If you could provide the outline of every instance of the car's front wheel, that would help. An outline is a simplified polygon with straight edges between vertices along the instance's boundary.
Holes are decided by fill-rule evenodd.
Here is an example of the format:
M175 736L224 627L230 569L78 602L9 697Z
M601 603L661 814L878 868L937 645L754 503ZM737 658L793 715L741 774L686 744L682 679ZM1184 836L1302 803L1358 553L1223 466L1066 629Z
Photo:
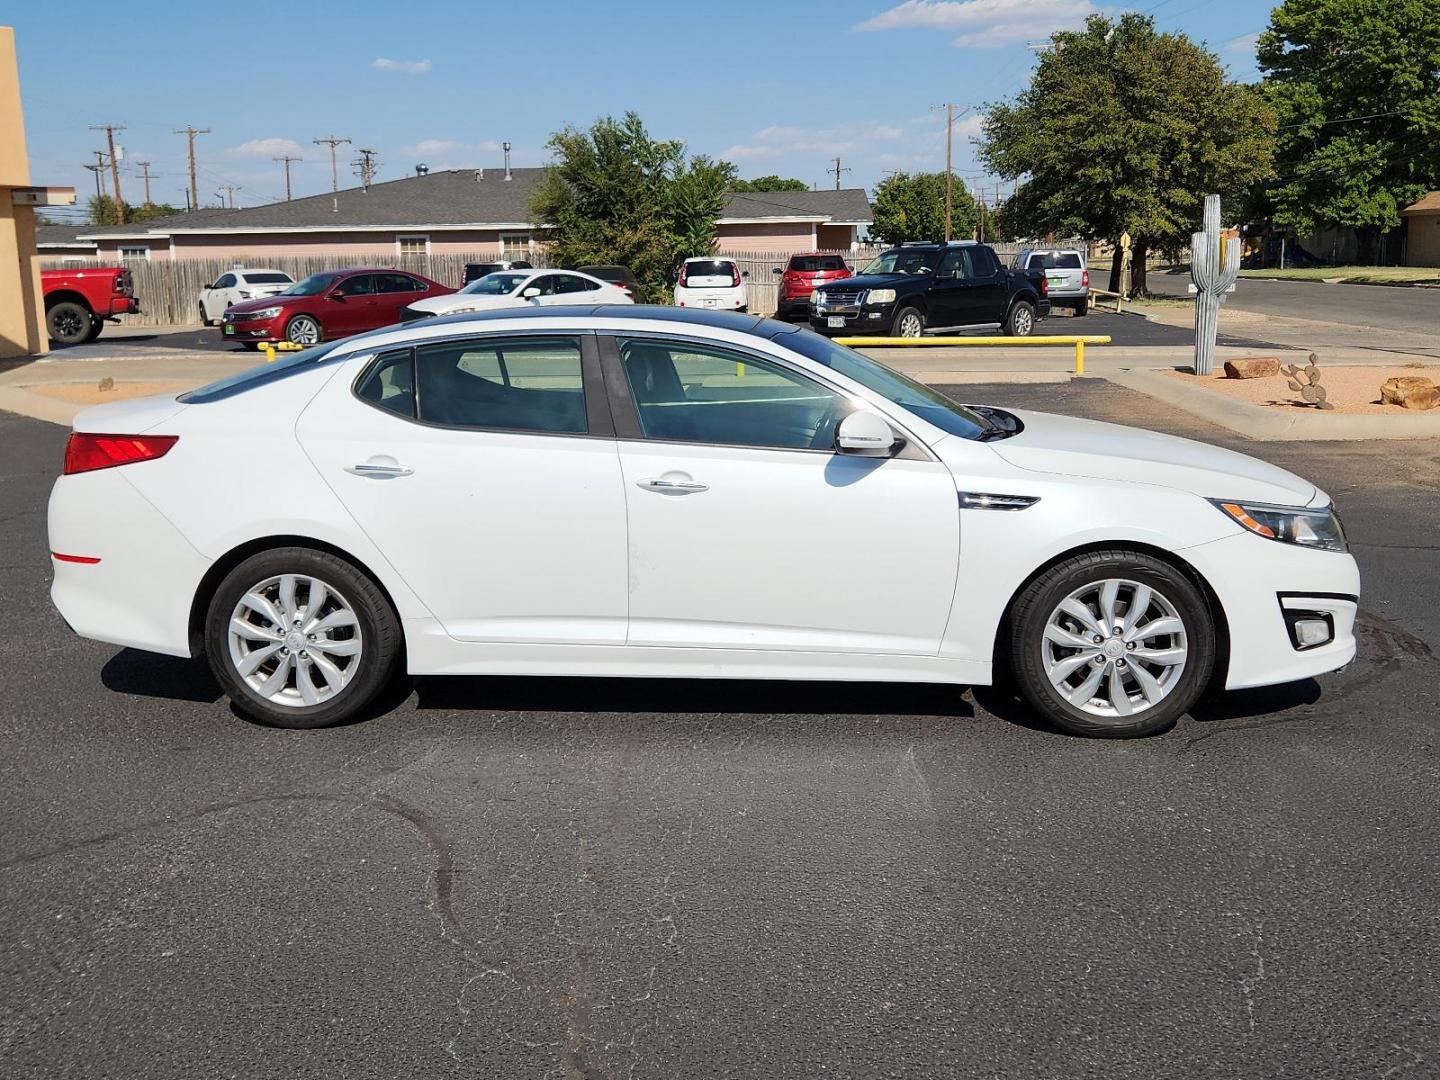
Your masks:
M205 648L214 676L241 713L269 725L290 728L317 728L344 721L369 704L393 676L403 648L397 615L376 583L346 560L329 553L297 546L264 551L245 560L225 577L210 600L206 619Z
M210 327L214 325L214 320L210 319L208 315L203 301L198 302L198 309L201 323L203 327Z
M924 329L924 317L915 307L905 307L896 314L892 328L892 336L908 338L918 338L922 336Z
M290 342L308 347L320 343L322 336L321 329L318 323L313 317L306 315L298 315L291 319L286 326L286 338Z
M1196 583L1175 567L1147 553L1122 548L1074 555L1041 574L1019 595L1010 622L1010 664L1019 692L1031 706L1070 733L1106 737L1144 736L1166 730L1191 707L1209 681L1216 657L1216 632L1208 604Z

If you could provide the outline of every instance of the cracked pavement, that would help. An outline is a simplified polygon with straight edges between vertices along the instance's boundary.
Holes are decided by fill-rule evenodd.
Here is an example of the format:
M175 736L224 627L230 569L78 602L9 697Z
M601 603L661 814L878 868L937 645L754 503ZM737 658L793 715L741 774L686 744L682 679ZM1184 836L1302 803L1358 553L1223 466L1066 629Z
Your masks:
M1364 573L1361 658L1346 672L1296 686L1224 696L1158 739L1118 743L1071 739L1041 728L1001 692L916 686L428 678L391 696L387 715L325 732L271 731L237 719L201 666L75 639L49 605L43 505L63 447L63 429L0 413L4 631L0 646L0 1074L8 1080L67 1077L778 1077L1421 1077L1440 1059L1437 643L1440 444L1254 444L1099 380L1057 385L966 386L957 397L1113 419L1214 440L1292 467L1337 495Z

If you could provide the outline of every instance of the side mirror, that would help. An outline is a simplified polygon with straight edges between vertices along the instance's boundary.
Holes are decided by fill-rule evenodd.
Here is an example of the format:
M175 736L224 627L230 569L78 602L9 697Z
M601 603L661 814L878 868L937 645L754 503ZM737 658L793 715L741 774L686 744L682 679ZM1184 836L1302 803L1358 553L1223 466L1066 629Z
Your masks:
M346 295L338 291L332 291L327 297L328 300L338 302L346 302Z
M778 276L783 275L783 271L781 267L772 268L772 274Z
M839 424L836 437L837 450L841 453L863 456L891 456L904 443L881 414L867 409L861 409L847 415Z
M750 275L748 271L742 271L741 278L744 279L748 279Z
M523 290L522 297L526 299L533 299L541 295L540 289L537 287L530 287Z
M215 286L213 282L202 286L202 291L208 291L214 289Z

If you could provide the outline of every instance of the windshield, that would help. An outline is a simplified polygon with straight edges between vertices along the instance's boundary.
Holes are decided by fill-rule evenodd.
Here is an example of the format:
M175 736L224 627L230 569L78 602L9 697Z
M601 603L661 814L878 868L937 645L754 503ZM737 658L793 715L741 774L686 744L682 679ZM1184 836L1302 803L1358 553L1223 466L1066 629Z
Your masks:
M338 279L340 275L332 273L325 273L312 275L295 284L281 294L291 296L309 296L318 295L328 290Z
M506 295L512 292L531 275L512 273L493 273L473 281L460 290L463 294Z
M940 257L940 252L934 249L916 250L895 249L881 253L864 270L865 275L920 274L933 273Z
M827 338L808 330L802 330L777 337L777 342L851 379L947 433L975 440L993 430L995 425L969 408L918 382Z

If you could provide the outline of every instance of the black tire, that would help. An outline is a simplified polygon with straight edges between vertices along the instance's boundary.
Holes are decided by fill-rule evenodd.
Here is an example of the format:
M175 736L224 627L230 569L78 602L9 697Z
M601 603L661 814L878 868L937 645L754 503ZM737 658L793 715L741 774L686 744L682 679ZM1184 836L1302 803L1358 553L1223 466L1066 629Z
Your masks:
M1074 313L1076 317L1083 317L1088 314L1089 306L1088 298L1079 302L1074 309Z
M370 703L395 675L403 652L403 640L398 617L383 592L370 577L337 555L304 547L284 547L256 553L225 576L209 602L205 624L204 646L213 675L241 714L270 726L301 729L326 727L350 719ZM315 705L278 705L252 688L238 671L231 650L229 629L232 616L242 596L268 579L290 574L318 579L333 596L343 599L355 616L362 650L348 662L341 658L335 661L361 665L340 689ZM282 684L298 689L297 676L291 673ZM311 598L307 589L305 603L307 608ZM260 669L272 667L269 660Z
M1077 735L1114 738L1149 736L1167 730L1193 705L1209 683L1216 659L1216 631L1209 606L1199 586L1183 572L1145 552L1120 548L1088 553L1066 559L1038 576L1017 598L1008 625L1010 671L1023 700L1064 731ZM1128 717L1097 715L1069 702L1051 682L1045 670L1045 632L1051 616L1075 590L1110 579L1121 579L1145 585L1167 600L1183 623L1186 654L1183 668L1165 695L1155 704ZM1136 663L1132 653L1122 653L1119 666ZM1070 677L1078 680L1091 671L1087 665Z
M924 315L916 307L908 306L899 310L893 319L890 331L890 336L905 337L918 337L923 335L925 323ZM913 333L908 333L907 330L910 325L915 325L917 330ZM914 324L909 321L914 320Z
M1022 300L1016 302L1012 307L1005 323L1005 333L1010 336L1024 337L1029 335L1034 331L1036 311L1035 307L1027 301Z
M93 313L86 305L70 301L61 301L49 307L46 314L48 336L53 340L65 345L78 345L88 340L92 326Z
M317 318L304 314L300 314L287 321L285 335L287 340L295 344L300 344L308 347L321 343L324 339L323 327ZM312 324L315 328L315 340L311 342L298 341L296 336L298 327L307 323Z
M86 343L92 341L101 335L105 325L105 320L92 316L91 325L89 330L85 338Z
M208 318L204 304L200 302L197 302L201 322L203 327L211 327L215 325L215 321Z

